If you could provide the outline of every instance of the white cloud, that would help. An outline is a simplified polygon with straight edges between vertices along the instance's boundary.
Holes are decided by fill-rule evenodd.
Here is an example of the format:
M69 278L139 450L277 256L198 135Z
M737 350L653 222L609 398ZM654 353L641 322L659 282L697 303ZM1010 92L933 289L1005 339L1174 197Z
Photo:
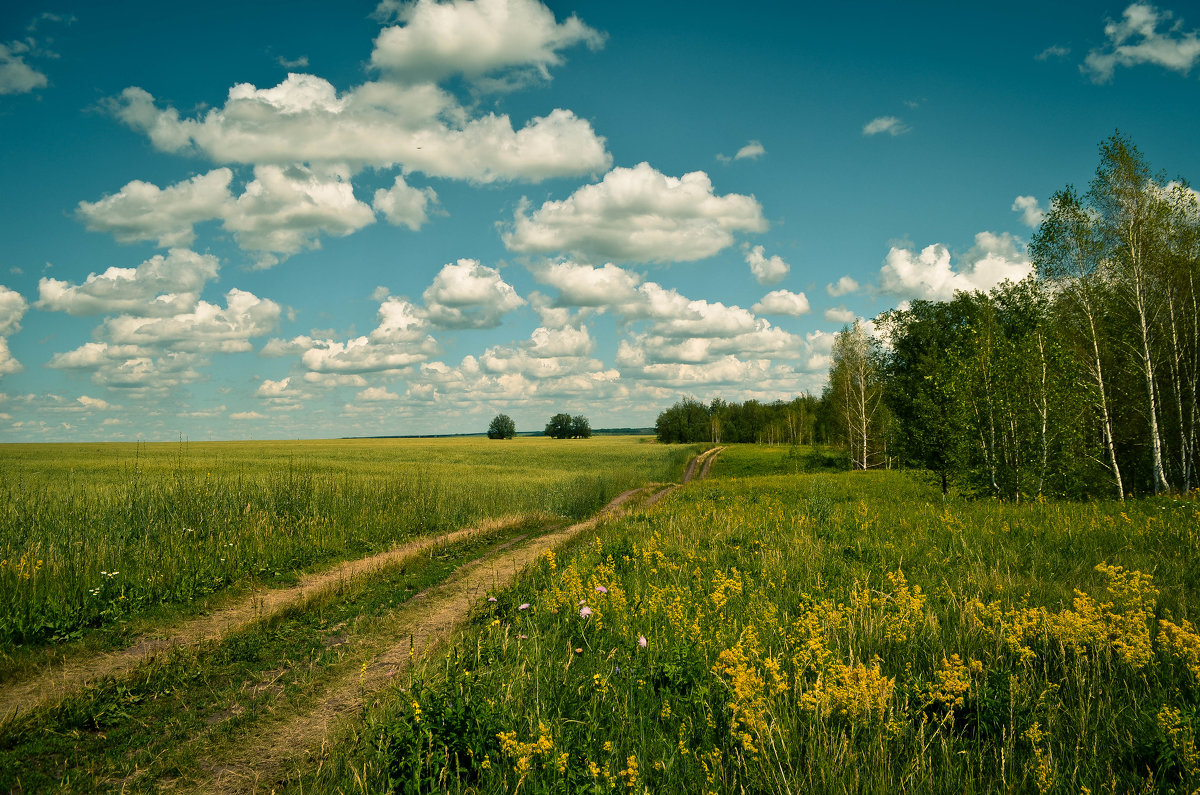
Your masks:
M370 62L390 79L417 82L438 81L453 75L477 78L499 71L522 67L548 80L550 67L561 64L560 50L582 42L594 49L602 45L604 37L573 15L562 23L556 23L553 12L536 0L451 0L444 2L418 0L414 3L395 7L396 16L405 24L385 28L376 39Z
M1130 67L1145 63L1157 65L1186 75L1200 58L1200 31L1183 32L1183 20L1170 24L1173 14L1145 3L1133 3L1125 9L1120 21L1109 20L1105 26L1105 34L1108 39L1107 45L1090 51L1079 69L1097 83L1110 82L1117 66ZM1160 33L1158 29L1161 22L1166 30Z
M109 410L112 406L108 402L102 399L90 397L86 395L82 395L75 400L83 409L90 410L100 410L98 411Z
M403 298L387 297L378 310L379 325L369 334L343 341L300 336L289 341L274 339L264 346L261 355L271 357L299 355L303 365L308 371L304 377L307 382L325 386L368 386L362 373L399 371L426 361L437 352L437 343L428 333L428 322L419 308Z
M156 347L167 347L174 350L196 352L238 352L251 350L250 338L267 334L277 325L282 309L277 303L236 288L228 291L224 308L200 300L193 311L168 317L150 318L125 315L107 319L101 328L114 343Z
M268 267L278 262L277 254L288 256L305 249L320 248L320 233L345 237L375 221L374 211L366 204L356 199L346 173L335 168L320 172L300 166L282 167L263 164L254 168L255 179L247 185L244 192L229 208L225 221L226 228L232 231L243 248L260 253L259 267Z
M9 348L7 338L21 329L20 323L28 307L27 301L18 293L0 284L0 378L4 375L19 372L23 369L22 365L13 357Z
M864 136L871 136L883 133L886 133L892 136L897 136L908 132L911 128L899 118L894 116L882 116L874 119L869 122L863 127L862 132Z
M279 399L285 397L288 393L288 386L291 380L289 376L279 380L264 379L255 392L255 396L267 399Z
M372 403L391 402L398 401L399 397L397 394L390 392L384 387L369 387L359 392L357 397L358 401L365 403Z
M827 284L826 289L827 293L833 297L840 297L856 291L860 289L860 284L854 279L848 275L844 275L835 283Z
M880 288L885 292L907 298L949 300L956 291L986 291L1005 280L1019 281L1031 272L1031 265L1018 240L1007 233L999 235L982 231L975 236L975 244L959 261L957 271L952 264L950 251L942 244L928 245L918 253L908 248L895 246L890 249L880 273Z
M1015 212L1021 213L1021 222L1032 228L1036 228L1041 222L1045 215L1045 210L1040 206L1036 197L1024 195L1016 197L1012 205L1011 209Z
M699 170L678 178L665 176L644 162L632 168L614 168L599 183L583 186L565 200L547 202L527 216L525 204L516 212L512 227L502 235L509 249L520 253L572 254L588 262L610 260L666 263L699 260L713 255L733 244L735 231L763 231L768 227L756 198L739 194L715 195L709 175Z
M46 75L36 70L25 62L24 55L28 50L28 45L22 42L11 42L7 44L0 44L0 95L29 93L37 89L45 87L48 83Z
M503 280L497 270L483 265L473 259L461 259L455 264L446 264L423 294L426 315L435 325L445 328L492 328L498 326L502 315L526 303L512 287Z
M753 140L740 148L733 158L734 160L749 159L756 159L766 153L765 149L759 141Z
M559 289L558 304L567 306L590 307L604 306L631 301L634 297L640 277L611 263L598 267L571 262L558 262L530 269L539 282Z
M406 226L413 231L417 231L428 219L428 208L437 205L438 199L436 192L430 187L420 189L408 185L402 175L397 175L392 187L388 189L379 189L374 193L373 209L383 214L389 223L396 226Z
M764 255L764 246L758 245L746 250L745 259L755 277L760 284L765 285L777 283L787 276L790 270L790 265L777 255L773 255L769 258Z
M717 154L717 159L724 163L745 159L756 159L764 155L766 151L760 141L752 140L738 150L732 158L722 154Z
M1053 58L1063 58L1070 54L1070 48L1057 45L1051 45L1034 57L1037 60L1044 61Z
M777 290L768 293L751 308L754 312L764 314L775 314L799 317L810 311L810 304L804 292L796 293L786 290Z
M551 329L540 327L534 330L526 347L530 355L539 358L570 357L581 357L591 354L595 346L585 326L576 327L566 326L561 328Z
M39 283L39 300L36 305L39 309L65 312L72 315L84 315L118 313L156 317L170 316L193 311L205 284L218 275L219 263L215 256L198 254L186 249L171 249L167 255L157 255L133 268L110 267L101 274L91 273L82 284L77 285L44 276Z
M229 187L233 174L229 168L220 168L162 189L150 183L138 180L129 182L118 193L106 196L96 202L81 201L76 211L90 230L112 233L119 242L157 241L159 247L189 246L195 239L193 224L222 217L231 198Z
M263 420L268 418L264 415L256 411L243 411L241 412L234 412L229 415L231 419L239 421L250 420Z
M108 106L123 123L146 134L159 150L181 153L196 150L218 163L331 166L390 168L399 165L409 172L481 182L542 179L595 173L607 169L612 159L588 122L558 108L515 131L508 115L487 114L473 118L450 94L432 84L402 85L383 82L367 82L339 96L333 85L318 76L291 73L286 80L269 90L242 83L231 88L225 105L196 118L182 118L177 108L158 109L152 95L139 87L129 87Z
M829 308L824 313L824 318L828 321L846 324L852 323L856 317L855 313L843 307Z

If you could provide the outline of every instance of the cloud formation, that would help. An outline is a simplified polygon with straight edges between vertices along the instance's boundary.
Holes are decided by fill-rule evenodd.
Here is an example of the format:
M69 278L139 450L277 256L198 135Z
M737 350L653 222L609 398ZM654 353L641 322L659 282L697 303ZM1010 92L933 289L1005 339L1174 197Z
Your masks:
M0 377L6 374L16 373L23 369L19 362L12 356L7 341L9 336L17 332L21 329L20 323L28 307L27 301L18 293L0 284Z
M0 42L0 95L24 94L48 86L47 76L32 67L25 61L25 54L29 52L30 47L26 42L14 41L6 44Z
M812 309L804 292L796 293L786 290L776 290L766 294L761 300L751 307L755 313L784 315L798 317L808 313Z
M394 7L394 15L402 24L385 28L378 36L370 60L373 67L382 71L389 79L406 82L437 82L457 74L474 80L498 71L516 69L521 76L530 71L544 79L549 79L549 68L562 62L560 51L581 42L594 50L603 44L605 38L573 15L560 24L556 22L552 11L536 0L451 0L444 2L418 0L414 3Z
M1022 223L1032 228L1037 228L1045 216L1045 210L1040 206L1036 197L1023 195L1015 198L1011 208L1015 212L1020 213Z
M894 137L908 132L911 128L899 118L894 116L882 116L874 119L867 123L862 129L863 136L872 136L884 133Z
M851 293L857 291L860 287L859 283L854 279L848 275L844 275L835 283L826 284L826 292L833 297L840 297Z
M677 178L664 175L644 162L632 168L614 168L600 182L581 187L565 200L548 201L528 215L526 203L517 210L512 226L502 234L506 247L515 252L537 254L570 254L585 262L616 261L659 263L692 261L707 258L732 245L735 231L762 232L768 227L756 198L739 194L717 195L707 174L698 170Z
M234 173L228 168L220 168L162 189L153 184L139 180L130 181L118 193L106 196L96 202L80 201L76 212L90 230L112 233L116 240L125 243L156 240L158 246L165 248L191 245L195 237L194 224L223 217L232 198L229 188Z
M765 285L777 283L787 276L790 270L790 265L777 255L765 256L763 245L757 245L752 248L747 248L745 256L746 261L759 284Z
M435 325L444 328L493 328L499 325L502 315L526 303L506 281L504 281L497 270L483 265L472 259L461 259L456 263L446 264L423 294L425 316Z
M165 255L157 255L133 268L110 267L100 274L92 273L79 285L44 276L39 282L39 299L36 305L39 309L64 312L71 315L91 315L120 313L149 317L164 317L190 312L195 308L205 284L217 276L220 264L215 256L198 254L187 249L173 248Z
M1200 31L1183 32L1183 20L1171 24L1172 12L1144 3L1133 3L1125 9L1120 20L1109 20L1105 26L1106 46L1091 50L1079 69L1095 83L1106 83L1111 80L1117 67L1130 67L1142 64L1153 64L1186 75L1200 58ZM1166 30L1159 31L1160 22Z
M957 270L953 265L950 250L943 244L928 245L918 253L910 248L895 246L890 249L880 273L880 289L884 292L907 299L950 300L956 291L986 291L1006 280L1019 281L1031 272L1032 266L1019 241L1007 233L997 235L990 232L980 232L975 237L975 245L959 259Z

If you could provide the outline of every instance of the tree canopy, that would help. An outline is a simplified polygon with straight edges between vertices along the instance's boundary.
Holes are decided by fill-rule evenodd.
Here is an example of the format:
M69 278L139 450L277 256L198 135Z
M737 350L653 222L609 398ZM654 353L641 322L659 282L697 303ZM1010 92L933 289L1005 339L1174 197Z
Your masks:
M490 423L487 433L489 439L512 439L516 431L515 423L512 418L505 414L499 414Z

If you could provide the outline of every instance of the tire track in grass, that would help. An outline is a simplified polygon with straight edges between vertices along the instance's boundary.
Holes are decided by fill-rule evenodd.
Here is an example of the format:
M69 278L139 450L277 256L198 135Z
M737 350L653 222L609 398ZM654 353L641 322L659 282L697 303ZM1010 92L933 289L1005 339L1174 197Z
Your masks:
M348 581L369 574L380 567L397 564L425 553L439 546L450 544L481 534L535 520L533 514L500 518L438 536L420 539L368 557L342 562L324 571L304 576L296 585L281 588L257 589L249 595L211 613L144 635L125 649L46 665L30 677L0 687L0 726L36 708L52 704L98 680L126 675L153 658L180 646L189 646L218 639L315 597Z
M223 755L205 765L207 777L189 784L180 783L182 791L214 793L271 792L284 780L286 766L320 760L341 726L361 713L364 701L390 686L394 676L407 670L416 657L434 653L467 619L471 608L490 592L510 586L521 571L545 552L555 548L596 525L602 519L616 515L639 493L648 493L641 506L652 505L679 485L645 487L624 492L594 517L561 530L546 533L522 545L513 544L506 553L465 564L450 579L413 597L396 611L396 634L403 639L364 659L362 667L332 684L314 708L228 747ZM712 460L723 448L713 448L692 459L684 474L683 483L708 475Z

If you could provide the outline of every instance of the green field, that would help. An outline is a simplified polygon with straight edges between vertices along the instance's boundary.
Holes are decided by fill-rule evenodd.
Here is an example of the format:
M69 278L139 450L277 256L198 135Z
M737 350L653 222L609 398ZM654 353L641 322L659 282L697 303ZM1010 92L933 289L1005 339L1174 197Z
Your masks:
M248 748L280 748L278 731L310 721L337 682L361 688L365 701L325 744L298 744L258 787L283 792L1194 792L1200 785L1200 588L1198 495L1117 502L1006 502L943 497L932 481L913 473L835 471L836 451L737 444L723 449L708 480L694 481L651 506L637 504L539 558L507 586L463 606L466 622L437 652L404 665L369 692L368 666L408 628L413 595L521 538L550 516L583 516L629 484L678 480L691 449L626 439L557 442L529 439L512 444L484 440L75 449L25 448L4 463L31 494L42 494L42 514L86 523L110 555L141 548L118 563L94 560L95 571L144 559L142 578L222 557L227 546L162 544L154 568L139 528L157 528L154 539L222 531L252 552L223 588L267 577L253 556L279 553L281 579L324 560L360 555L417 533L437 533L491 516L532 516L356 581L230 635L174 651L123 676L107 678L0 728L0 788L139 791L212 786L211 771L242 764ZM66 555L51 523L36 542ZM125 536L100 532L125 514Z
M648 510L610 522L568 551L547 557L496 603L477 606L473 625L450 653L418 670L410 686L370 713L356 745L319 773L296 771L306 790L356 789L354 778L399 791L526 792L626 791L675 792L1193 792L1200 784L1200 633L1200 579L1195 552L1200 535L1200 504L1195 497L1116 503L1011 504L942 498L931 486L896 472L749 476L754 469L776 472L788 450L746 446L724 451L709 481L695 483Z
M20 647L79 638L83 631L190 604L204 597L257 582L289 582L301 571L339 560L364 556L417 537L447 532L485 519L530 514L576 518L592 513L625 488L677 477L688 455L687 448L655 445L636 437L609 437L582 442L530 438L502 441L473 439L157 444L7 445L0 447L0 661Z

